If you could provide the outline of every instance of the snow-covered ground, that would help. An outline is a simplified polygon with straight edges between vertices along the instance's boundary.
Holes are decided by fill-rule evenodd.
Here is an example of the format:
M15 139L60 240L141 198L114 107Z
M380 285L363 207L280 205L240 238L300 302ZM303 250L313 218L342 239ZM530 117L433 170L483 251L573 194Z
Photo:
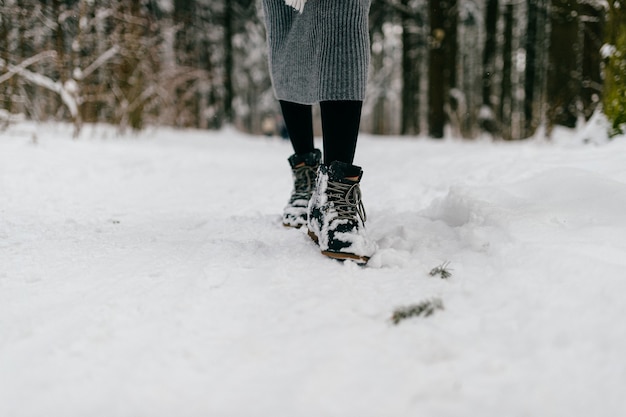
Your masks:
M228 129L219 133L154 129L135 137L117 137L106 128L86 126L80 139L73 141L68 126L20 124L0 134L0 417L310 416L372 417L389 416L573 417L626 416L626 140L584 145L574 133L562 132L555 142L529 141L518 143L361 137L356 160L365 170L362 186L369 230L380 249L365 268L324 258L303 231L282 228L279 215L290 191L289 144L282 140L246 136ZM393 325L390 318L394 309L433 298L441 298L445 309ZM447 260L453 276L444 280L428 272Z

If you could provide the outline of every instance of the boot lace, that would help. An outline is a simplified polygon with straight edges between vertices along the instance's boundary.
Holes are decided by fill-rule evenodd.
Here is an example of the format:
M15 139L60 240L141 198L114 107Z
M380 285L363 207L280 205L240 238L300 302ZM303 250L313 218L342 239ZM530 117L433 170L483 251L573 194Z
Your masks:
M316 181L317 167L305 165L293 169L294 177L294 189L291 198L291 202L294 202L295 200L304 199L308 200L311 196L315 181Z
M357 214L363 223L366 221L366 213L362 201L360 188L358 183L352 184L345 184L340 182L328 181L327 191L328 199L334 203L334 207L337 213L339 219L344 219L353 220Z

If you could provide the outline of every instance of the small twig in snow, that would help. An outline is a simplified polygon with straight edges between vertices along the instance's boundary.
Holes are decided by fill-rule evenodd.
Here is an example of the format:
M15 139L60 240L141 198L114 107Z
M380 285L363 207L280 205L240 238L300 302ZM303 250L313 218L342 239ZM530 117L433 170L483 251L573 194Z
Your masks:
M451 277L452 273L451 274L452 269L448 268L450 261L445 261L445 262L438 266L434 268L430 271L429 275L434 276L438 275L443 279L447 279Z
M395 309L392 315L391 320L394 325L400 324L399 322L408 318L421 316L426 317L431 316L437 310L444 310L443 301L439 298L433 298L410 306L402 307Z

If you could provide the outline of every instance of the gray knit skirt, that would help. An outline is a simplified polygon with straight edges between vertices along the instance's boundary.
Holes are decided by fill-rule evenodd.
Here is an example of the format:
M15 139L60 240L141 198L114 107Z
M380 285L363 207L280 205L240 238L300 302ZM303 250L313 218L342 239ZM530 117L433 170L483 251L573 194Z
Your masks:
M371 0L308 0L302 14L285 5L284 0L263 0L263 5L268 38L270 71L275 94L278 99L304 104L312 104L322 101L347 100L363 100L365 96L370 55L368 27L368 16Z

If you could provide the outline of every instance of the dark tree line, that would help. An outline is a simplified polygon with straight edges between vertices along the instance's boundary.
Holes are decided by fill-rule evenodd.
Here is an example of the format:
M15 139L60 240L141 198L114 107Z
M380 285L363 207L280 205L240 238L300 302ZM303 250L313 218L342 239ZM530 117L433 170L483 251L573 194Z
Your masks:
M486 133L506 139L517 139L531 136L543 125L548 131L555 125L575 126L580 119L588 119L600 103L603 91L602 60L599 52L603 44L603 29L607 12L600 3L559 0L473 1L451 0L413 2L411 7L404 7L409 3L390 0L394 5L405 34L404 43L412 45L403 51L404 86L420 86L416 97L414 87L403 95L403 120L399 134L426 133L433 137L443 137L445 127L451 129L454 134L470 138ZM417 114L422 118L422 124L412 124L405 119ZM426 78L425 86L419 82ZM419 48L425 52L415 52Z
M510 0L373 0L370 18L372 61L370 82L363 120L364 130L379 134L427 135L438 138L449 132L469 139L486 134L497 138L516 139L532 136L541 128L549 133L554 125L574 126L588 118L602 105L616 133L626 121L625 6L622 1ZM271 90L266 58L264 25L257 0L0 0L0 111L4 114L23 114L34 120L72 120L78 130L83 123L104 122L138 130L148 124L215 129L229 123L249 132L260 132L264 121L279 112Z

